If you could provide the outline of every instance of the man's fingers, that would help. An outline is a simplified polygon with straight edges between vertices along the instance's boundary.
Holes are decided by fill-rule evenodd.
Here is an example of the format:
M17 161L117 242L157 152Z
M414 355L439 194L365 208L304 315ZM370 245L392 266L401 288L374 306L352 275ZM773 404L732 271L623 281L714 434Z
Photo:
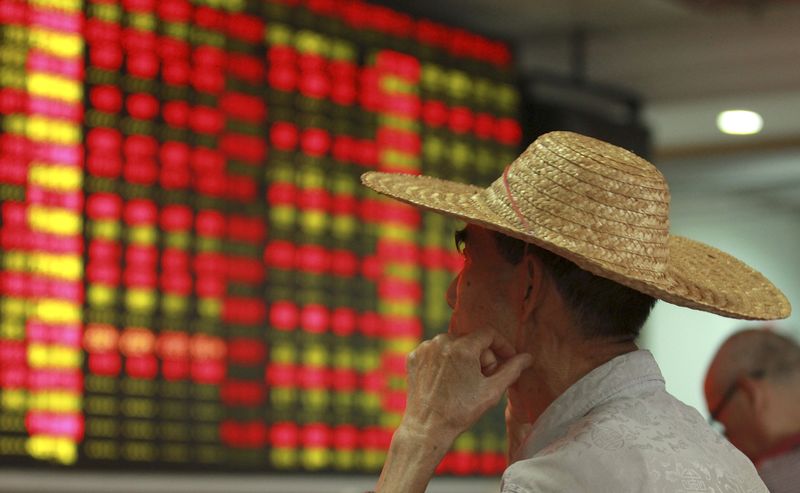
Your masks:
M521 353L505 361L494 374L488 377L491 385L495 386L503 391L514 383L519 377L521 373L533 363L533 357L527 353Z
M496 332L492 331L495 335L491 342L490 349L498 356L502 359L507 359L512 357L517 353L513 346L509 343L505 337Z
M470 344L477 350L482 351L486 349L491 349L495 356L502 360L510 358L516 354L516 352L511 344L503 335L496 331L491 330L482 330L473 332L467 335L462 338L466 344Z
M485 349L481 352L480 359L481 369L482 373L486 376L490 376L495 372L497 368L499 363L497 357L491 349Z

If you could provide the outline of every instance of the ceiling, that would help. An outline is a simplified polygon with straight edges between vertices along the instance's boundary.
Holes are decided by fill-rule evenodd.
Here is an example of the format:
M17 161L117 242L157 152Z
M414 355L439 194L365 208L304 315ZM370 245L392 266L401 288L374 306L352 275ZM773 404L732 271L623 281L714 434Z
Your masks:
M437 0L394 3L400 9L509 41L514 48L521 78L532 78L541 73L569 76L576 74L574 60L576 32L582 33L582 75L587 83L608 85L638 94L643 102L644 118L652 133L655 158L708 155L735 150L783 149L800 145L800 1L738 0ZM758 136L734 137L721 134L715 127L716 114L722 109L755 109L765 118L764 130Z

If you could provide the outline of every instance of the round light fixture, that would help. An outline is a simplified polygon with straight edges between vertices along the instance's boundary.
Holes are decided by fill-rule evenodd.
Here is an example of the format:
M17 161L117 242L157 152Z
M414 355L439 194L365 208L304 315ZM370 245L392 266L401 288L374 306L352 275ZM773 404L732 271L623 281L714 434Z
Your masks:
M721 112L717 115L717 126L721 132L734 135L751 135L760 132L763 127L763 119L758 113L747 110L730 110Z

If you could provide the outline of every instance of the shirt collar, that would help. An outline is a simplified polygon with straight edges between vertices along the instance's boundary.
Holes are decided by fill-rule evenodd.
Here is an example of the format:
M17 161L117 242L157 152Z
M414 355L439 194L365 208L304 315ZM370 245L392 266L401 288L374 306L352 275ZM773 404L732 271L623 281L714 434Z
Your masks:
M513 460L532 457L548 445L563 436L571 424L587 414L594 408L634 387L644 386L664 389L664 380L656 361L648 350L637 350L616 357L591 371L571 386L551 403L534 424L530 433Z

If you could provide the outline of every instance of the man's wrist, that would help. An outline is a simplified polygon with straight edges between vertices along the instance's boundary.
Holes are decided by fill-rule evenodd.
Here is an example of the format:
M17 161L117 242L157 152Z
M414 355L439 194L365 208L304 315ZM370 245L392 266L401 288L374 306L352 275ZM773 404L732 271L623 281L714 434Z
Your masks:
M438 463L449 448L455 438L450 438L448 434L442 433L442 430L430 430L422 426L404 421L395 431L392 441L392 447L396 448L398 452L410 451L422 460L431 459Z
M382 493L397 492L423 492L434 473L436 467L446 453L452 443L452 439L448 439L428 432L424 428L408 422L403 422L394 433L385 465L376 490Z
M438 445L444 444L447 449L462 431L449 428L443 422L435 425L415 419L406 414L395 432L396 436L399 433L404 439L413 441L419 444L425 444Z

